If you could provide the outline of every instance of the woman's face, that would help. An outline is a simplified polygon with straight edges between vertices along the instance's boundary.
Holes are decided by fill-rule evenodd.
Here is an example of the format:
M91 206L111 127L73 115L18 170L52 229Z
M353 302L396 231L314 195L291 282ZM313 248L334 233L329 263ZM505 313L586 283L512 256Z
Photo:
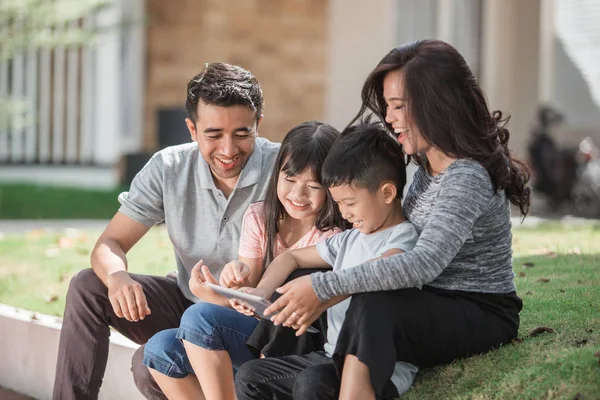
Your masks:
M398 138L398 142L403 145L404 152L409 155L420 153L426 153L431 147L423 137L416 126L410 120L407 107L408 101L405 97L403 73L399 70L395 70L387 73L383 82L383 92L387 108L385 120L393 129Z

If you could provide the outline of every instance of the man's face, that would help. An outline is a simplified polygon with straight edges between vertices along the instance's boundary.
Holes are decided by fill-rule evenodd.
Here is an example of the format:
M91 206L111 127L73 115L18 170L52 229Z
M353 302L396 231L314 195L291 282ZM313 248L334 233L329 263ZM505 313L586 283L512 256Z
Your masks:
M223 107L206 104L200 101L197 112L198 118L195 125L190 119L186 119L186 123L191 135L192 139L198 143L199 150L203 158L208 164L215 179L223 181L237 179L254 150L255 140L258 134L258 127L262 119L262 115L257 121L256 113L248 107L242 105L227 107Z

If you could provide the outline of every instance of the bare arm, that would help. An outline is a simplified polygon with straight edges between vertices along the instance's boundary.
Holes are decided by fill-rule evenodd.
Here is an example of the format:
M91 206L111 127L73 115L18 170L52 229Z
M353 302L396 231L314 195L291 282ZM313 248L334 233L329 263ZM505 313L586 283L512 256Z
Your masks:
M124 271L128 270L126 254L150 229L141 223L137 222L121 213L117 212L97 241L91 254L91 262L92 268L96 274L106 286L108 276L115 272Z
M268 294L267 299L271 296L279 286L283 284L289 275L297 269L306 268L326 268L331 266L324 261L319 254L315 246L310 246L304 248L286 251L278 256L269 266L257 286L258 289L262 289Z
M138 321L150 313L143 290L140 285L131 278L127 272L128 268L126 253L151 229L121 213L117 212L97 241L91 255L91 262L92 268L101 281L107 286L109 299L116 315L121 318L125 318L130 321Z

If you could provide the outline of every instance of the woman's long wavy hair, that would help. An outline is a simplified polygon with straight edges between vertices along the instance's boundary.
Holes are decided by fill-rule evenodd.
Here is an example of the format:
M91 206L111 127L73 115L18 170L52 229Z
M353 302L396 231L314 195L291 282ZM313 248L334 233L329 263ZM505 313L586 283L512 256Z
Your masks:
M490 112L484 95L476 79L461 54L452 46L442 41L434 40L423 40L404 45L389 52L369 75L362 88L362 107L350 125L371 111L384 122L387 108L383 93L383 82L387 73L401 69L407 103L408 116L427 142L451 157L472 159L482 164L489 173L495 190L504 190L511 203L518 206L523 216L527 215L530 203L530 189L527 184L530 177L529 168L521 161L513 157L508 147L510 134L506 127L509 117L504 117L501 111ZM413 160L419 165L425 160L417 155ZM388 130L394 134L390 125L386 123Z
M300 124L290 130L283 140L280 148L266 192L263 210L265 223L266 237L266 249L263 264L263 270L274 258L274 253L280 221L289 216L279 200L277 194L277 189L280 171L289 176L294 176L303 172L307 169L311 170L315 179L322 185L321 170L326 157L340 133L334 127L319 121L309 121ZM346 229L350 226L342 217L327 188L323 188L326 192L326 200L315 220L315 227L321 231L325 231L336 228Z

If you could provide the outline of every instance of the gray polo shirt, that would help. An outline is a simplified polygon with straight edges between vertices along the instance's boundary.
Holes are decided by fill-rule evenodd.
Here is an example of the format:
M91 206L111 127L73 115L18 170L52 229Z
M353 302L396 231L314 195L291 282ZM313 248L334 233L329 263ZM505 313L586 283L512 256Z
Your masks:
M188 284L191 269L201 258L217 279L226 263L237 258L242 218L247 208L250 204L264 199L267 186L280 145L263 138L257 138L254 150L242 172L235 188L227 200L223 194L215 185L208 165L203 159L195 142L170 147L156 153L146 165L135 177L128 192L119 194L120 212L150 228L164 221L174 248L178 272L178 285L185 296L196 303L199 299L191 294Z

